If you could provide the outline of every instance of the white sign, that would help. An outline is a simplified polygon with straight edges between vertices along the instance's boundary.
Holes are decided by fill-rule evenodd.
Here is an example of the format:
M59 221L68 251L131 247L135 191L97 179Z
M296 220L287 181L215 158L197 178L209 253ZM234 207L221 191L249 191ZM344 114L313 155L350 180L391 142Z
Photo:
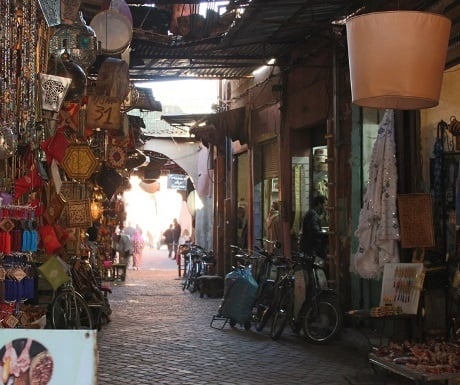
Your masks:
M424 276L424 268L423 263L386 263L384 267L380 305L381 306L387 305L400 306L404 314L417 314L420 294L420 292L423 288Z
M187 179L188 179L187 175L179 174L169 174L168 177L168 182L167 186L169 189L182 190L186 190L187 186Z
M96 330L59 330L37 329L0 329L0 365L3 384L13 384L25 378L30 379L30 383L44 385L96 385L97 349Z

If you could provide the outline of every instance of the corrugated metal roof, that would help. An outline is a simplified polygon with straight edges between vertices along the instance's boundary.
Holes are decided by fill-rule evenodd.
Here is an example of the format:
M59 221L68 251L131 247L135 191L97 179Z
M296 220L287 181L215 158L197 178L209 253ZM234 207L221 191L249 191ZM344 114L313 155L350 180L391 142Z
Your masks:
M127 0L133 15L133 37L130 47L130 78L135 81L142 81L196 77L205 78L233 79L251 76L253 71L274 57L278 58L313 37L323 37L328 40L333 34L331 21L340 19L357 11L364 12L393 9L425 9L440 1L407 0L391 1L320 0L230 0L225 17L226 28L212 28L205 22L201 24L190 22L190 32L187 36L167 35L168 19L164 9L175 4L200 3L214 3L210 1L171 1L167 0L153 1ZM99 0L85 0L81 7L88 23L100 9ZM237 15L236 9L245 12ZM150 7L153 2L158 8Z

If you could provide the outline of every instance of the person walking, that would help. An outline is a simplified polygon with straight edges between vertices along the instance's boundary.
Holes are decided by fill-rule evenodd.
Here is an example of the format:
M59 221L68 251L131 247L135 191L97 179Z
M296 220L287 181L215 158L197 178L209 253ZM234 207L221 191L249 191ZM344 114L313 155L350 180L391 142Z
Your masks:
M124 233L124 232L117 229L115 233L113 238L112 247L114 254L118 252L119 258L119 263L124 264L128 267L130 263L130 260L132 256L132 243L129 236Z
M133 254L133 270L139 270L140 264L141 264L142 254L145 244L145 242L142 236L142 232L140 231L136 230L133 235L131 240L132 244Z
M163 234L164 239L164 243L167 245L168 251L168 258L170 258L172 257L173 245L173 239L174 241L173 234L173 225L171 224L168 229L165 230Z
M173 236L173 250L174 254L173 259L176 259L177 255L178 248L179 244L180 237L182 232L181 230L181 226L178 222L176 218L174 218L173 221L173 230L172 228Z

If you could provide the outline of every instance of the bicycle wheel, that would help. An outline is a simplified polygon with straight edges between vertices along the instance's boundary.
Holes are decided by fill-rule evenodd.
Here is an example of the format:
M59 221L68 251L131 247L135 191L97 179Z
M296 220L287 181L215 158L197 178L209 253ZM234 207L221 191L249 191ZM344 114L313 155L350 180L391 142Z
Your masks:
M273 318L271 328L270 335L273 340L278 340L285 328L288 322L291 312L291 301L292 295L291 288L287 288L282 291L280 298L275 307L273 314Z
M335 338L341 329L343 318L337 295L332 293L324 293L319 295L314 303L307 307L303 321L303 330L305 339L310 342L320 344L327 344Z
M273 301L275 283L272 281L267 281L262 284L262 288L261 292L259 296L256 300L254 304L253 311L253 318L255 322L255 328L258 332L262 331L271 317L272 313L271 305Z
M56 295L56 296L51 304L51 317L52 327L55 329L93 329L93 320L90 308L85 300L78 292L66 291L62 291Z
M188 288L191 293L193 293L198 290L197 277L198 279L199 273L199 265L195 262L192 267L189 282L189 286Z
M189 268L186 275L185 276L183 282L182 289L184 292L184 290L189 288L191 280L191 269Z

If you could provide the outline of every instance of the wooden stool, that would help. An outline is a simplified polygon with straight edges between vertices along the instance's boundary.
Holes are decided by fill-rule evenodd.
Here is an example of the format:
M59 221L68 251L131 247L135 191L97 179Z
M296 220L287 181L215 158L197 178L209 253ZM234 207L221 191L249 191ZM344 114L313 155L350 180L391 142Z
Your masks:
M125 281L126 277L127 264L112 264L112 267L111 267L113 279L120 279L121 281Z

